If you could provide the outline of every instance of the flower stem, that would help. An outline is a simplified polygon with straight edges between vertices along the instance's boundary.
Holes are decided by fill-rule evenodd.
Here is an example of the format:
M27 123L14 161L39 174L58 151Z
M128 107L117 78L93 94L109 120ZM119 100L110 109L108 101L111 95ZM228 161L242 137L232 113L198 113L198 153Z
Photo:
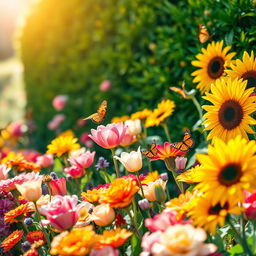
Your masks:
M101 169L103 173L105 178L105 182L107 183L111 183L111 181L106 170L106 168L103 168Z
M184 187L182 182L177 181L176 176L177 178L177 174L173 171L171 171L172 174L176 184L182 194L184 193Z
M137 224L132 216L130 212L129 208L130 207L126 208L126 212L127 212L131 220L132 225L134 226L135 232L138 238L141 239L141 236L138 229Z
M162 123L162 126L164 129L168 142L171 142L171 140L168 128L167 123Z
M142 185L139 177L139 173L137 172L135 172L137 177L138 182L142 193L142 195L145 199L145 197Z
M228 222L230 226L234 233L234 235L238 241L242 246L246 255L250 256L254 256L253 255L247 243L246 238L247 237L243 238L242 238L231 221L228 217L227 223Z
M114 164L117 177L120 177L120 173L118 169L118 164L116 159L114 158L115 154L114 148L111 148L112 157Z

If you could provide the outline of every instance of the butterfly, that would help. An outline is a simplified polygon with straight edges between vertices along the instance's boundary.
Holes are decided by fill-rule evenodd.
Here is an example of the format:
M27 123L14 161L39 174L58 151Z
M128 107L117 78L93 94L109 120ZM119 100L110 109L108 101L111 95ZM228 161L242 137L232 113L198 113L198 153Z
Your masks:
M151 145L149 150L146 150L142 151L142 154L149 158L152 158L157 155L158 149L157 150L155 140Z
M204 25L200 24L199 23L199 28L198 39L200 43L204 43L208 41L211 37L209 34L209 33L207 29Z
M107 111L107 102L105 99L104 102L103 100L97 110L97 113L95 113L83 119L84 120L86 120L91 119L93 122L98 123L102 122L105 118Z
M186 152L192 147L194 146L194 140L192 138L189 130L186 130L182 141L180 142L176 142L171 144L171 146L181 151Z

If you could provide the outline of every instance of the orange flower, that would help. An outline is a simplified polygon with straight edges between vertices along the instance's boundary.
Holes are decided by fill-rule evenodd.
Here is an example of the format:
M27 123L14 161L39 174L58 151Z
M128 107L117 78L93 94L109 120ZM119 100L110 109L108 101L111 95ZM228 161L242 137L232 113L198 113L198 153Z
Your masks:
M51 248L50 253L56 255L54 254L69 256L78 256L85 255L89 254L91 250L95 245L98 240L98 236L93 230L92 225L80 228L76 228L72 230L69 232L63 232L59 235L55 236L51 244Z
M137 112L132 114L130 118L131 120L140 119L144 119L148 117L152 114L152 111L148 109L143 109L145 110L139 111Z
M30 162L25 160L19 165L18 170L18 171L31 170L29 171L39 172L40 168L40 166L33 162Z
M87 192L82 192L81 195L84 200L92 203L95 202L99 202L100 199L103 193L106 189L104 188L98 188L100 189L87 190Z
M131 236L132 236L132 233L125 229L118 228L115 230L105 230L102 235L99 236L99 239L96 245L96 248L101 248L105 246L109 246L117 248L124 244L127 239Z
M23 254L20 256L38 256L39 255L36 249L30 249Z
M133 199L134 195L139 189L138 185L137 187L135 180L134 182L131 178L126 179L122 178L121 178L114 180L110 185L110 186L105 192L100 199L100 203L106 203L110 204L111 207L116 208L123 208L129 205Z
M32 210L28 203L24 204L22 204L15 208L15 209L8 211L10 212L5 213L4 221L7 223L12 223L22 221L27 212L31 212Z
M3 246L3 251L6 252L8 251L19 242L22 238L24 232L22 231L24 230L17 230L12 233L6 238L2 241L1 246L2 248Z
M6 165L11 168L18 168L24 164L25 162L25 160L21 154L17 154L19 155L14 155L13 158L8 158L10 159L6 160Z
M26 237L27 241L31 243L32 244L37 241L41 240L45 242L46 241L45 238L44 233L40 230L35 230L37 231L32 231L28 233Z

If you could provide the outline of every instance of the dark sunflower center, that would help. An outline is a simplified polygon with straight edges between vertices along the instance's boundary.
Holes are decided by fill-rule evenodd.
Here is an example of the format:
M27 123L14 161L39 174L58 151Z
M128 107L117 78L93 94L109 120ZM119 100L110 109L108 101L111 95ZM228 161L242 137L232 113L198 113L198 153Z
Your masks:
M211 215L218 215L221 210L224 209L228 209L229 207L228 203L226 202L223 207L222 205L221 207L220 203L216 204L216 205L211 207L210 209L209 207L208 214Z
M241 122L243 118L243 110L239 102L238 102L234 100L227 100L229 101L225 101L221 106L218 113L218 118L220 123L223 127L224 128L228 130L231 130L237 127Z
M222 57L216 57L214 58L209 62L207 70L208 71L208 75L213 79L217 79L218 78L223 74L224 68L224 62L225 62Z
M230 163L230 164L227 165L223 167L219 174L218 179L221 184L225 186L230 186L239 182L242 175L241 165L233 163L235 164Z
M243 74L242 77L245 80L247 80L247 89L249 88L256 87L256 71L252 70L250 71L249 71Z

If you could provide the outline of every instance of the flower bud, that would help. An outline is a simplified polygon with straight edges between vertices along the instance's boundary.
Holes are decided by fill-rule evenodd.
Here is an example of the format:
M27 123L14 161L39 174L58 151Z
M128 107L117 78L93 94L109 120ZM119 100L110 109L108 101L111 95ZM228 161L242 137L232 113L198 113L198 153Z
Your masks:
M165 202L167 198L167 196L162 186L160 185L156 185L155 188L155 193L156 201L161 202Z
M161 175L160 173L160 178L164 181L168 181L169 177L168 179L168 174L166 173L162 173Z
M175 158L173 157L167 157L169 158L165 158L164 160L166 167L169 171L174 171L175 167Z
M101 226L106 226L112 223L115 218L115 211L111 208L109 204L101 204L97 206L93 209L92 215L92 219L95 223L96 225Z
M33 224L33 219L29 217L30 218L25 218L24 220L24 224L27 226L29 226Z
M23 242L21 245L22 249L26 252L27 251L31 248L31 244L27 241Z
M144 210L149 209L150 208L149 203L149 201L147 199L143 199L138 202L138 203L141 209Z
M177 173L181 173L185 171L187 159L186 157L176 157L175 161L176 171Z
M56 173L55 172L51 172L50 175L53 179L57 179L58 178Z

